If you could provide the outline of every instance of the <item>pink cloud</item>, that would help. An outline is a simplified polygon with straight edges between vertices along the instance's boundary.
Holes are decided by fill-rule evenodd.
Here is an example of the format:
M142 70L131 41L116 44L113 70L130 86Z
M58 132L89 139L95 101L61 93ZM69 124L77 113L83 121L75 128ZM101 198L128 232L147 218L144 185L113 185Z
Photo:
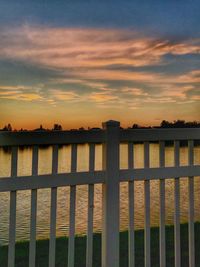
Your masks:
M1 42L0 47L0 57L12 58L26 61L58 69L73 67L79 68L104 67L115 64L131 66L144 66L162 64L162 56L169 54L181 55L193 53L200 54L200 41L198 40L182 43L171 43L167 40L159 40L148 37L144 37L133 31L116 29L87 29L65 28L31 27L25 26L20 28L6 30L0 33Z

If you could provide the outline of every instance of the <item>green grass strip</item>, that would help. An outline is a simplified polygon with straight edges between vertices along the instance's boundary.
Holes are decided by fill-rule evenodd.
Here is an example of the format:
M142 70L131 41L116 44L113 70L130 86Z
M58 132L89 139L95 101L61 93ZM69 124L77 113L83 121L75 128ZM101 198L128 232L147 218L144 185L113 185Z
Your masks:
M64 237L56 239L56 267L67 267L68 245L68 238ZM77 236L75 242L75 267L86 267L86 236ZM38 240L36 244L36 267L48 267L48 260L49 240ZM166 226L166 257L167 267L174 267L174 226ZM16 243L16 254L15 267L28 267L29 245L29 241ZM136 266L144 267L144 230L139 230L135 232L135 254ZM189 267L188 239L188 224L181 224L181 267ZM159 267L159 228L151 228L151 261L152 267ZM128 267L128 231L120 232L120 267ZM93 267L101 267L101 234L94 234ZM195 253L196 266L200 266L200 223L195 223L195 243L196 255ZM7 267L8 246L0 246L0 267Z

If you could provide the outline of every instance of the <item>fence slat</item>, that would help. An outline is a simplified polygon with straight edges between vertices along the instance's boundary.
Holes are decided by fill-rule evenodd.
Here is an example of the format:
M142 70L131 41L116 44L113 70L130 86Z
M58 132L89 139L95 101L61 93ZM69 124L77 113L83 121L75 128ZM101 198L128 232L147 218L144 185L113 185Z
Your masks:
M90 144L89 147L89 171L93 172L95 169L95 144Z
M56 242L56 224L57 206L57 187L53 187L52 189L51 187L51 205L50 224L50 233L49 252L49 267L54 267L55 265L55 260ZM53 148L52 167L52 174L56 174L58 171L58 145L54 145Z
M75 247L75 217L76 199L76 186L70 186L70 221L69 228L68 253L68 267L74 267L74 263Z
M177 176L174 180L174 199L175 203L174 222L174 227L175 235L174 233L175 243L175 267L180 267L181 265L181 260L180 241L180 181L178 177ZM180 165L180 143L179 141L175 141L174 144L174 163L176 167Z
M29 267L35 267L36 246L36 229L37 211L37 189L32 189L31 192L31 211L30 230L30 234L29 253ZM32 175L38 175L38 146L34 146L33 148L32 155Z
M150 182L149 180L145 180L144 183L144 198L145 214L144 218L145 224L145 267L150 267L151 265L151 261L150 242ZM144 142L144 166L145 168L149 168L149 142Z
M51 191L51 207L50 224L50 233L49 250L49 267L54 267L55 265L55 257L56 239L56 216L57 198L57 188L52 188Z
M134 181L129 181L128 185L129 195L129 267L134 267L135 265L135 244L134 237L135 239L134 232ZM133 168L133 157L134 159L133 152L133 143L129 143L128 146L128 168L131 169Z
M86 258L86 266L88 267L92 267L93 261L93 222L94 204L94 186L93 184L89 184L88 187L88 216L87 235L87 239ZM89 157L89 171L94 171L95 161L95 144L90 144Z
M188 226L189 234L189 267L194 267L195 265L195 251L194 232L194 177L189 177L188 180L188 187L189 195L188 193L189 209L188 213L189 221L189 228ZM194 143L193 141L189 141L188 144L188 163L191 167L194 163Z
M86 266L88 267L92 267L93 253L93 220L94 202L94 185L90 184L88 187L88 218L87 235L87 243L86 260Z
M129 193L129 267L134 267L135 265L135 246L134 237L135 239L134 232L134 181L129 181L128 187Z
M16 229L16 204L17 192L15 191L11 191L10 194L10 209L9 228L9 236L8 255L8 267L14 267L15 265L15 247ZM17 170L18 152L18 148L16 147L12 147L11 169L11 177L10 179L17 176Z
M166 249L165 230L165 181L164 179L160 179L160 229L159 227L160 235L159 239L160 245L160 267L165 267L166 265ZM165 144L162 140L159 145L159 163L160 167L164 167L165 165Z
M76 144L72 144L71 149L71 170L72 174L74 172L76 172L77 168L77 146Z
M74 185L72 186L70 186L70 216L69 231L68 250L68 267L74 267L75 246L75 220L76 202L76 186ZM75 144L72 145L71 156L71 173L76 172L77 166L77 145Z

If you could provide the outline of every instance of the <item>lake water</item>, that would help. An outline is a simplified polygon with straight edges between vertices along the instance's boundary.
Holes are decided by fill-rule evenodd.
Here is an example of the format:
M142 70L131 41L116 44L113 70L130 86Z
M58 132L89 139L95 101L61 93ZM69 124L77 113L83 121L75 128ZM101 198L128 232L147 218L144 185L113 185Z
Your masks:
M30 232L30 190L17 192L17 217L16 240L28 240ZM50 189L40 189L38 192L37 232L37 239L49 238L50 214ZM57 216L57 236L63 236L68 235L69 215L69 187L63 187L58 189ZM76 234L82 234L86 233L87 223L87 186L77 186L76 215ZM9 204L9 193L0 193L0 244L7 244L8 240ZM135 182L135 220L136 230L144 227L144 182ZM19 149L18 158L18 176L31 175L32 149L30 148ZM151 226L157 226L159 222L159 181L151 181ZM121 230L127 229L128 221L128 212L127 183L121 183L120 188L120 226ZM173 224L174 200L173 191L174 187L173 178L166 180L166 224ZM102 211L101 206L102 186L98 184L95 186L94 229L95 233L101 231L101 225ZM52 147L39 149L39 174L51 173ZM180 178L181 206L181 222L186 222L188 214L188 193L187 178ZM59 173L70 172L70 158L71 146L64 146L59 149ZM10 177L11 153L0 148L0 177ZM88 161L89 149L88 145L80 145L78 148L78 171L88 171ZM200 177L195 177L195 220L200 221ZM143 167L143 162L144 156L142 143L134 145L134 164L137 169ZM150 144L150 167L158 167L159 163L159 148L158 144ZM120 146L120 168L127 168L127 152L128 148L126 144ZM95 170L102 170L102 145L96 145L96 151ZM173 154L174 150L172 146L165 147L166 166L173 166L174 158ZM187 155L188 151L187 147L180 147L180 157L181 165L187 165L188 160ZM194 148L194 165L200 165L200 146Z

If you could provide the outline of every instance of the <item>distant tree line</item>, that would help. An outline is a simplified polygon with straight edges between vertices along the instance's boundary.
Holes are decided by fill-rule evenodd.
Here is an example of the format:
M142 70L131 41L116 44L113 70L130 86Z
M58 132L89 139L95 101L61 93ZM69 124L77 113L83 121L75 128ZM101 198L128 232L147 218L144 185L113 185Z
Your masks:
M40 125L40 127L33 130L34 131L62 131L62 126L59 124L54 124L53 128L51 129L46 129L42 127L44 126Z
M195 121L189 122L184 121L186 120L176 120L172 122L171 122L164 120L160 123L160 125L158 126L146 126L148 127L141 126L137 124L133 124L132 129L138 129L155 128L199 128L200 126L200 122Z
M165 120L164 119L161 123L160 127L163 128L195 128L200 127L200 122L195 121L191 122L186 122L183 120L178 120L173 122L169 122Z
M10 123L6 125L0 130L3 131L12 131L12 127Z
M52 129L48 129L44 128L42 125L38 126L40 127L32 130L33 131L62 131L62 126L59 124L54 124L54 125ZM1 131L16 131L17 130L13 130L13 129L10 123L6 125L1 129L0 130ZM18 131L25 131L29 131L26 129L21 128L20 130L19 129Z
M133 124L131 128L130 126L129 128L134 129L142 129L159 128L200 128L200 122L195 121L189 122L184 121L186 120L176 120L172 122L166 121L168 120L163 120L160 124L159 126L141 126L137 124ZM51 129L44 128L41 124L40 127L32 130L33 131L62 131L63 129L62 125L58 124L54 124L53 128ZM10 123L9 123L3 127L0 131L16 131L18 130L13 130L13 129ZM92 128L88 127L88 130L100 130L100 128ZM85 130L84 127L80 127L79 129L70 129L73 130ZM22 128L17 131L29 131L27 130Z

